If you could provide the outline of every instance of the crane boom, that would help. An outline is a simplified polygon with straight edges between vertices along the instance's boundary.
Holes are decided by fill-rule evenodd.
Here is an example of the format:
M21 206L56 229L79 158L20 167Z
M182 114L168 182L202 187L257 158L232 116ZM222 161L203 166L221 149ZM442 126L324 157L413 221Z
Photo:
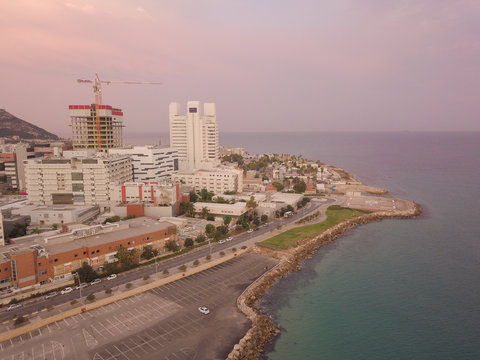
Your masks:
M94 80L86 79L77 79L77 83L89 83L93 84L93 88L95 96L96 120L96 128L97 146L100 151L101 147L101 128L99 111L99 107L102 103L102 88L101 83L109 85L110 83L114 84L131 84L138 85L136 84L147 85L160 85L163 83L157 82L150 82L128 81L119 81L101 80L96 72Z

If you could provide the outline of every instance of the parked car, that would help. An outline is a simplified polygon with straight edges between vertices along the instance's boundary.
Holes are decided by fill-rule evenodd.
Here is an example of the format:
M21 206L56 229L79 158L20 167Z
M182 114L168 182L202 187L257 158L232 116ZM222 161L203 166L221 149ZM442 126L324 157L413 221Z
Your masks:
M210 313L210 311L207 307L203 306L201 307L198 308L198 309L201 313L206 315Z
M45 299L48 299L54 297L58 295L58 293L54 291L55 292L52 292L48 293L45 297Z
M77 289L83 288L88 286L89 284L85 282L84 282L82 283L80 283L77 287L76 285L75 289L79 290Z
M257 227L253 229L255 230L253 231L258 231L260 229Z
M20 308L21 306L22 308L22 304L16 303L18 304L12 304L8 306L7 311L9 311Z
M101 282L101 279L98 278L94 280L89 284L93 285L97 284Z
M234 240L233 239L233 237L229 237L225 240L228 241Z
M248 233L252 233L253 231L253 229L250 229L246 232Z
M112 280L116 278L117 278L117 274L112 274L108 276L107 279L108 280Z
M226 241L225 239L222 239L218 241L219 244L223 244L227 242Z
M67 294L73 291L73 288L69 287L64 288L62 291L61 289L61 294L64 295L62 294Z

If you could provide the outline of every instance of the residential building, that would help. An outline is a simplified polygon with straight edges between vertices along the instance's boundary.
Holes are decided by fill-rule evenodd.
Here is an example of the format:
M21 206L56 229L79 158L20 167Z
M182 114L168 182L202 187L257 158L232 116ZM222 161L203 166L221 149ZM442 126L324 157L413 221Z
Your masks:
M179 167L180 171L187 171L191 172L195 169L206 169L216 167L219 163L219 137L218 128L216 120L216 108L214 103L207 103L203 104L203 115L201 112L202 107L200 101L189 101L187 104L187 114L181 114L181 108L179 103L174 102L169 104L170 146L178 149Z
M196 191L200 191L201 189L205 189L217 195L223 194L226 192L238 192L242 190L243 178L243 174L242 170L236 169L230 169L215 168L211 169L207 169L195 170L191 172L179 172L173 175L173 182L180 182L190 186L194 187Z
M139 182L152 182L170 180L172 175L179 169L178 160L178 152L176 148L165 146L156 146L148 145L146 146L137 146L113 149L109 149L108 153L114 155L127 155L131 157L133 166L133 173L134 181Z
M95 157L36 159L25 161L26 167L28 200L30 204L47 205L67 204L78 205L98 205L106 209L110 204L110 196L111 190L114 185L132 181L133 177L131 159L126 156L107 156L99 152Z
M26 288L39 284L46 284L53 281L60 281L72 278L72 272L81 267L84 262L96 268L106 263L117 261L115 255L120 247L128 249L141 249L148 245L163 251L166 241L176 238L177 231L175 225L168 222L161 222L148 218L139 218L112 224L77 227L73 230L69 230L65 225L63 230L70 231L53 235L38 234L14 239L15 242L2 248L0 255L0 288L10 287L19 288Z
M70 105L69 109L71 121L73 149L91 149L100 150L121 147L123 143L123 113L121 109L114 108L109 105L98 105L93 104L89 105Z
M22 192L25 190L25 172L23 163L27 158L27 146L24 144L5 144L1 146L0 163L4 163L8 186L12 189L16 189Z

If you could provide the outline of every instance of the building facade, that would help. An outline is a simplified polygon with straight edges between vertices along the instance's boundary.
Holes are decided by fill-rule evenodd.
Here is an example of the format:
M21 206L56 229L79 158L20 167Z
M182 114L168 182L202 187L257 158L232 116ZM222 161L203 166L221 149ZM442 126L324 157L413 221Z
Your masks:
M213 169L207 169L195 170L191 172L178 172L173 177L173 181L182 183L194 187L196 191L200 191L202 189L206 189L210 192L212 192L217 195L223 194L226 192L242 192L242 177L243 173L242 170L228 169L215 168Z
M25 164L27 183L28 202L32 204L45 205L67 204L80 205L98 205L102 207L110 206L110 194L112 187L116 184L122 184L133 180L131 159L126 156L104 156L100 154L94 157L78 158L41 159L27 160Z
M216 167L219 163L219 137L218 128L216 120L216 108L214 103L207 103L203 104L203 114L201 113L202 107L200 101L189 101L187 104L187 110L186 114L181 114L181 108L179 103L174 102L169 105L170 145L178 150L179 168L182 171L193 171L194 169L209 168Z
M0 163L3 163L5 167L5 174L7 178L8 186L12 189L16 189L20 191L24 191L26 183L24 166L23 162L27 159L27 148L25 144L4 144L1 148L0 159Z
M109 154L116 155L127 155L131 157L133 166L133 173L134 181L141 182L155 182L167 180L170 180L172 175L179 170L178 159L178 152L176 148L165 146L156 146L148 145L146 146L135 146L128 148L118 148L109 150Z
M121 147L123 143L123 113L121 109L116 109L109 105L98 105L93 104L89 105L70 105L69 109L71 121L73 149L91 149L100 150Z

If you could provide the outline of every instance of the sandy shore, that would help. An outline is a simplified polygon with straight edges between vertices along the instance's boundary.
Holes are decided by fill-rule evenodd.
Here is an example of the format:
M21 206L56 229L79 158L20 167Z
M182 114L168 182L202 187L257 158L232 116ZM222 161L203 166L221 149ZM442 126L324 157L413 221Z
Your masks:
M268 256L280 258L280 262L266 274L250 285L238 299L237 306L252 322L252 326L241 340L235 346L227 358L228 360L247 359L256 359L264 349L266 343L270 341L280 332L279 328L267 314L263 313L256 303L277 280L287 275L292 271L301 269L299 265L302 260L311 256L318 248L332 242L351 228L358 225L379 221L388 218L404 219L417 217L423 215L420 205L408 200L406 209L400 210L377 211L357 218L347 220L330 228L313 238L304 242L297 247L287 252L278 252L262 248L255 248L251 251L256 251Z

